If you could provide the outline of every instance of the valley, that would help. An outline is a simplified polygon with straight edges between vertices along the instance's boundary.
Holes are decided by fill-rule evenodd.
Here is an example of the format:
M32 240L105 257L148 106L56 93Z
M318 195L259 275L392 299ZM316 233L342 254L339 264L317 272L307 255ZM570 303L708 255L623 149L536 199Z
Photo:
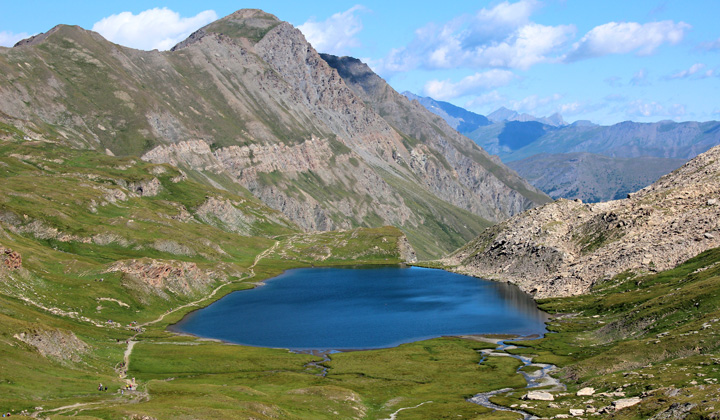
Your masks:
M512 419L531 418L720 419L720 151L717 122L622 123L606 127L583 123L567 124L558 113L541 119L502 108L486 118L447 103L399 93L361 59L318 52L295 26L259 9L243 9L203 26L168 51L136 51L78 26L60 25L0 50L0 412L18 418L131 419ZM199 318L236 292L245 297L272 293L277 302L240 300L230 311L242 312L244 319L222 314L205 325L234 332L240 322L273 339L292 338L292 332L270 331L263 322L281 313L281 324L313 325L313 330L350 339L341 345L289 344L284 340L238 345L243 340L183 330L183 323ZM399 336L384 333L392 317L365 329L344 321L379 318L387 306L408 323ZM303 288L276 289L271 279L299 272ZM334 319L320 307L320 300L344 311ZM340 276L347 282L346 298L336 296ZM290 305L294 301L310 309L303 314ZM450 320L467 322L450 333Z

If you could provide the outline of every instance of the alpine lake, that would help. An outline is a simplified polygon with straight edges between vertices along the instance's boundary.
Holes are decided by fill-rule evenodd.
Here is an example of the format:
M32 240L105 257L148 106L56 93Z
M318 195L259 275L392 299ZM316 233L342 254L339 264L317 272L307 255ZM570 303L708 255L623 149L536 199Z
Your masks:
M234 292L207 307L191 313L171 327L172 331L244 345L297 350L356 350L393 347L402 344L436 337L478 334L509 334L523 336L544 334L548 315L538 309L533 299L513 285L484 280L436 269L396 266L342 268L306 268L290 270L279 276L265 281L263 285L250 290Z

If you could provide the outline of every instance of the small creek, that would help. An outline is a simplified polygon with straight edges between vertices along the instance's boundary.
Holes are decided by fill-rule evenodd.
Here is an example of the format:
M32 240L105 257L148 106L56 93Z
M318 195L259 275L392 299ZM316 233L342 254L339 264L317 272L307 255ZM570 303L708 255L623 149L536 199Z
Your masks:
M551 387L547 391L563 391L567 388L559 381L551 376L549 373L556 369L556 365L548 364L532 363L532 358L520 355L514 355L505 351L517 347L506 342L525 339L527 338L522 337L514 340L499 340L495 342L499 346L493 350L489 349L481 350L483 356L479 363L483 363L489 356L506 357L512 357L522 362L522 366L517 369L517 372L523 375L527 383L526 389L541 387ZM512 388L504 388L496 390L477 394L467 400L468 401L493 410L512 412L520 414L527 420L532 420L539 418L524 411L498 405L489 401L491 397L516 390ZM529 373L521 369L529 366L540 368L540 369Z

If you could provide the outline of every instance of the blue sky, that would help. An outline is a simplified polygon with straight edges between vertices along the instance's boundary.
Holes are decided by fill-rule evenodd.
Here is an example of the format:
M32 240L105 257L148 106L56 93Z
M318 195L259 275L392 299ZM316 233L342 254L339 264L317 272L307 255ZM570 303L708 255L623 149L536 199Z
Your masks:
M432 96L486 115L501 106L539 116L560 112L569 122L585 118L605 125L621 121L696 120L720 120L720 41L720 1L604 0L525 0L458 2L417 1L321 1L305 2L271 1L254 2L210 0L205 2L132 0L121 2L71 1L6 2L0 15L0 45L12 45L17 39L47 30L60 22L95 30L116 43L142 49L166 49L206 23L242 8L260 8L301 28L318 51L358 57L367 62L397 90Z

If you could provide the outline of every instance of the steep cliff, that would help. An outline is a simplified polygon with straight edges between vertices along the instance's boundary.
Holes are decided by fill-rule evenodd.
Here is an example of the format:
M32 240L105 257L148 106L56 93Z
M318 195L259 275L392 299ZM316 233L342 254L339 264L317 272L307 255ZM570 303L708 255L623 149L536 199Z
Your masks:
M586 293L597 283L626 271L656 271L669 269L705 250L720 246L720 146L700 155L672 173L625 199L595 204L585 204L579 201L559 200L516 216L483 232L479 237L450 256L445 262L462 272L516 283L524 290L538 297L565 296Z

